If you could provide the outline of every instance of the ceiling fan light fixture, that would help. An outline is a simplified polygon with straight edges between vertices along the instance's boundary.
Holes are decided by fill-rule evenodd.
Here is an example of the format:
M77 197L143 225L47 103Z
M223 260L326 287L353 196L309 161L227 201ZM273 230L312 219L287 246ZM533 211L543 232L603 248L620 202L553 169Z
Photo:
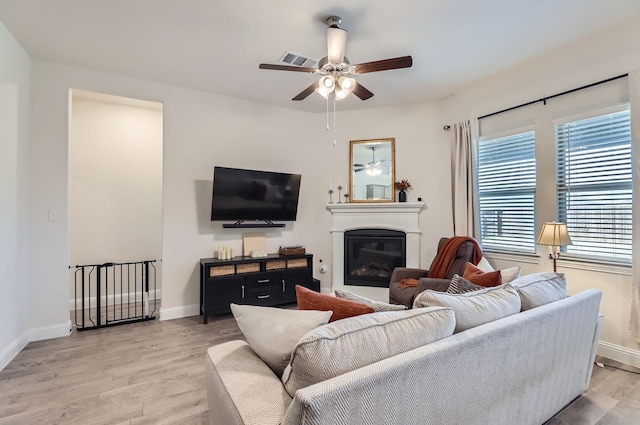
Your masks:
M320 87L329 91L329 92L333 90L335 86L335 82L333 78L327 75L320 78L319 83Z
M343 62L345 53L347 37L347 31L334 25L328 28L327 31L328 59L329 62L333 64L339 64Z
M356 84L355 79L348 77L342 76L341 78L340 76L336 85L335 92L336 100L340 100L346 98L354 89Z
M335 90L336 83L332 76L328 75L324 75L326 76L321 77L318 83L318 86L315 91L326 99L328 99L329 95Z
M370 176L377 176L381 174L382 172L382 168L378 166L373 166L366 169L366 173Z

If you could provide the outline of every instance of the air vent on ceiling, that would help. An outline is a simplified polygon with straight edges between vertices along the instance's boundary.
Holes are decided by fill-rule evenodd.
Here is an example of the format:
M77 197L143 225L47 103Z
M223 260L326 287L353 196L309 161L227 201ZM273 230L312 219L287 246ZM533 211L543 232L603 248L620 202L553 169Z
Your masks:
M318 61L314 59L292 52L286 51L282 57L280 58L279 63L293 66L304 67L315 67Z

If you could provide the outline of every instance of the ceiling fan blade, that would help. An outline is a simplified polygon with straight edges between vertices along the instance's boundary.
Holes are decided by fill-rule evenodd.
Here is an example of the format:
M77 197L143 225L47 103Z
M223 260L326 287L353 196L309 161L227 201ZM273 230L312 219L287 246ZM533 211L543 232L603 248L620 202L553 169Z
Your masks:
M286 65L266 64L260 64L259 67L260 69L275 70L291 71L309 73L313 73L317 72L317 68L304 67L290 66Z
M317 82L315 82L305 89L292 99L294 101L298 101L303 100L315 91L319 86L319 82L315 81Z
M359 74L404 68L412 67L412 56L404 56L400 57L375 61L354 65L354 70L355 74Z
M374 96L374 94L363 86L357 82L356 82L352 93L364 101Z

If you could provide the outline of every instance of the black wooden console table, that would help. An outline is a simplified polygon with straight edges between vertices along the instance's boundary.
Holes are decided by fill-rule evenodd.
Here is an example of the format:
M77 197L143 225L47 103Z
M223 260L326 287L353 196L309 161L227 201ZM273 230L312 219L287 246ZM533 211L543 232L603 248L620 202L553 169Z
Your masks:
M313 278L313 254L285 255L271 254L266 257L255 258L251 257L239 257L229 260L223 260L212 258L200 259L200 312L206 325L209 315L217 315L230 313L230 303L269 306L275 306L296 303L295 285L300 285L320 292L320 281Z

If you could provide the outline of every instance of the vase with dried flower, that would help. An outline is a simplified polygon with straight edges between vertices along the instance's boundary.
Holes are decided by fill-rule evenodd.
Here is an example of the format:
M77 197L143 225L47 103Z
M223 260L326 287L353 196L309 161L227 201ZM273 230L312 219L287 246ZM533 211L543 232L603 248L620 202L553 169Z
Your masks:
M398 181L394 183L394 188L399 191L398 196L398 201L401 202L406 202L407 200L407 196L406 191L411 188L411 185L408 180L404 179L405 180Z

